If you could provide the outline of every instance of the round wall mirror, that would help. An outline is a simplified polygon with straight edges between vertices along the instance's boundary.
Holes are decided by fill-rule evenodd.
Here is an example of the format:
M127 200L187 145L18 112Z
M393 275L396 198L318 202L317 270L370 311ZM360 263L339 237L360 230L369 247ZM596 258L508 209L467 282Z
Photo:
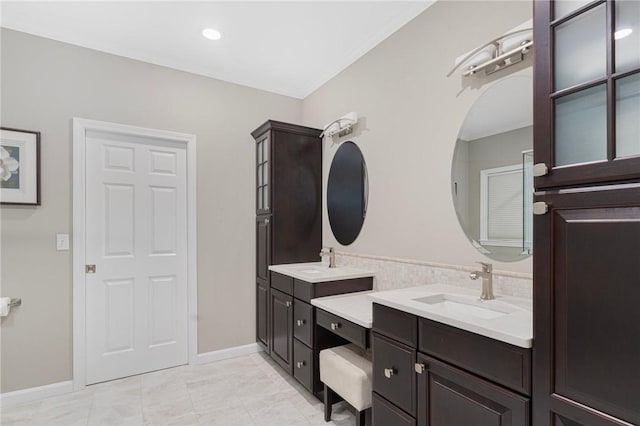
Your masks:
M473 246L488 257L500 261L515 261L523 259L532 254L533 152L533 87L532 78L525 76L511 76L503 79L490 86L477 100L467 114L458 136L452 164L452 195L459 222Z
M327 207L329 220L332 231L338 242L343 245L348 245L355 241L361 230L366 214L368 194L368 184L366 164L361 151L355 143L350 141L342 144L338 149L332 161L329 174L327 188Z

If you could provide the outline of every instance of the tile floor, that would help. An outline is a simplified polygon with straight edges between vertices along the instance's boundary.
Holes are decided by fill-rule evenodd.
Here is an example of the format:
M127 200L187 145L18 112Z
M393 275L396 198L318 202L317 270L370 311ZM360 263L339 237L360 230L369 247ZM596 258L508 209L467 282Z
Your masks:
M82 391L29 403L1 408L1 425L71 426L76 425L219 425L230 426L235 425L250 426L355 425L355 418L345 403L335 404L331 423L324 423L322 403L282 370L267 356L261 353L251 355L197 366L184 366L89 386Z

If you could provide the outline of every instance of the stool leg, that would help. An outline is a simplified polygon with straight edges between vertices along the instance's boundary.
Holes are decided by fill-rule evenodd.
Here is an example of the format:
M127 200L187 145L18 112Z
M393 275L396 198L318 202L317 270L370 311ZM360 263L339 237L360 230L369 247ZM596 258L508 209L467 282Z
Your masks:
M366 416L366 410L361 410L363 411L358 411L356 414L356 426L365 426Z
M332 408L333 400L333 392L325 383L324 388L324 418L325 422L329 422L331 419Z

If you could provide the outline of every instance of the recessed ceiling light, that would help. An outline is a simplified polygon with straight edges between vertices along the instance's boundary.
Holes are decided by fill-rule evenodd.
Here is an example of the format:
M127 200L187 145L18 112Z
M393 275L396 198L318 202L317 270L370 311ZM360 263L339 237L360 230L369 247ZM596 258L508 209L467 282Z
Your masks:
M614 35L615 40L618 40L626 37L630 35L633 31L631 28L623 28L625 29L621 29L615 32Z
M221 37L221 33L218 31L214 29L211 28L207 28L202 31L202 35L206 38L212 40L219 40Z

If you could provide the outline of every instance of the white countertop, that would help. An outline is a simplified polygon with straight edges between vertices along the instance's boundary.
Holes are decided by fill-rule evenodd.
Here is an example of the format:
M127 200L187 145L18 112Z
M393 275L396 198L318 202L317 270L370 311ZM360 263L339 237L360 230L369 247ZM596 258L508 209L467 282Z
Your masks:
M479 291L447 285L435 284L397 290L378 292L372 292L367 295L373 302L413 314L458 328L524 348L532 347L533 334L532 300L497 295L495 300L478 302ZM506 307L508 312L496 318L481 318L477 316L464 313L458 313L452 314L437 306L415 300L443 293L454 295L477 305L489 308L502 309Z
M369 277L375 276L375 272L347 266L338 266L335 268L330 268L325 264L321 262L312 262L310 263L301 263L273 265L269 266L269 270L308 282L314 283L350 279Z
M369 296L374 291L366 291L316 298L311 300L312 305L366 328L372 328L373 321L372 314L372 308L373 301Z

